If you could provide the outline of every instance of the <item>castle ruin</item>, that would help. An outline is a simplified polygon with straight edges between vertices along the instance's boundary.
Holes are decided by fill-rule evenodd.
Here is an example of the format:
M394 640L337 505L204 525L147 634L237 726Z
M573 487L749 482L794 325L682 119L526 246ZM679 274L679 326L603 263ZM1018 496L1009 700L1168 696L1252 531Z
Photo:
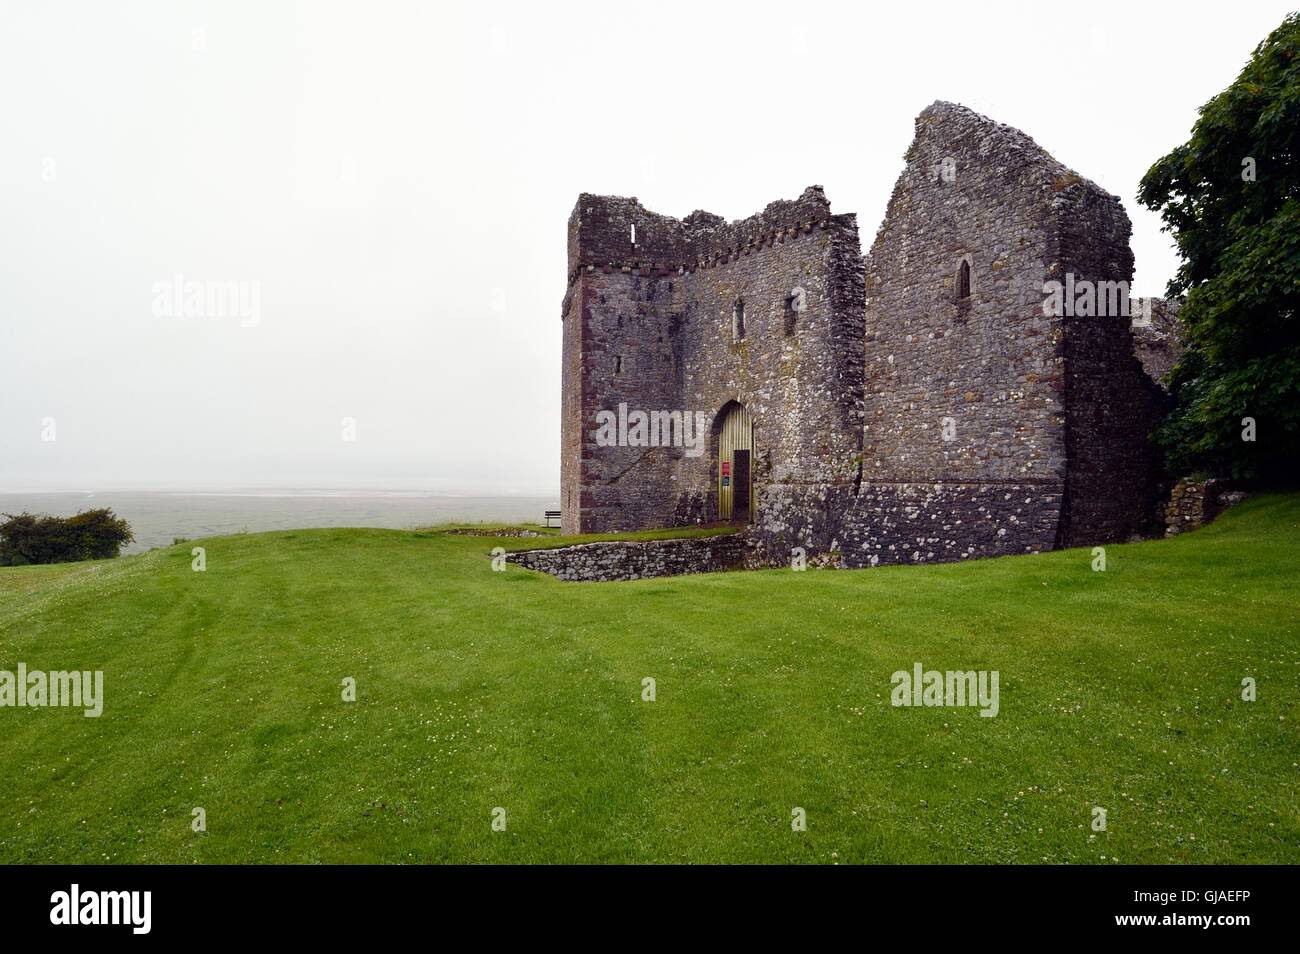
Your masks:
M1024 133L942 101L924 109L876 239L864 258L854 214L833 214L820 186L735 223L699 210L681 220L649 212L635 199L582 194L568 222L568 288L563 303L561 526L567 534L644 529L728 521L747 527L752 544L770 563L788 563L793 547L841 566L964 559L1124 540L1149 531L1160 469L1149 435L1159 417L1162 393L1136 354L1126 291L1132 278L1131 227L1119 199L1057 162ZM1073 289L1094 290L1093 306L1074 310ZM1066 289L1065 309L1045 305L1049 286Z

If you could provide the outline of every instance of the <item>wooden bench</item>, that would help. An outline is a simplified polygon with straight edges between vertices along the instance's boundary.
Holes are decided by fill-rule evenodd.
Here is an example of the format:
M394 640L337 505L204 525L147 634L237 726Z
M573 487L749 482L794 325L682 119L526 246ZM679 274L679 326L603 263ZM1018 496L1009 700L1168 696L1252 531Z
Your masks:
M544 515L545 517L545 524L547 527L551 527L551 521L554 520L558 521L561 517L561 511L557 510L547 510Z

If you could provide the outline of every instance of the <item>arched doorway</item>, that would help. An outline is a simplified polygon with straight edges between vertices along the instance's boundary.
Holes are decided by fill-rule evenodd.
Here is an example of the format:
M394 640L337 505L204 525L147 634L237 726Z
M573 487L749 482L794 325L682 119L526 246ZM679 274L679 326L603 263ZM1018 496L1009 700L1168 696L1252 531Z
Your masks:
M717 475L719 520L747 524L752 520L752 461L754 446L752 421L748 410L739 403L729 402L719 414Z

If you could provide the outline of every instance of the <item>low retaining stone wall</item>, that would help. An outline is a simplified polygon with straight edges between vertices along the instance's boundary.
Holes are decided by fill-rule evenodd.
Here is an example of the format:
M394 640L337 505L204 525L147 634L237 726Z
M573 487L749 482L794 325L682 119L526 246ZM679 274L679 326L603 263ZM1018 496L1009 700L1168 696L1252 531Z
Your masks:
M1059 484L1026 482L1001 483L865 485L839 527L837 538L825 552L817 545L830 526L792 526L788 541L779 535L769 539L737 533L717 536L645 541L612 541L510 552L506 561L568 581L609 581L789 565L785 544L807 547L809 565L854 568L890 563L938 562L1047 551L1059 544L1054 539L1062 496ZM1199 527L1248 495L1227 491L1219 481L1176 481L1162 507L1167 536ZM783 546L771 545L778 538Z
M719 536L647 541L614 541L510 552L506 556L507 561L530 569L548 573L565 581L609 581L741 569L745 566L746 543L742 534L727 534Z
M450 535L457 535L498 538L540 538L549 535L544 533L524 528L454 528L443 531Z
M1220 482L1214 479L1197 481L1185 478L1173 485L1165 510L1166 535L1172 536L1185 531L1195 529L1213 520L1223 510L1245 499L1248 495L1241 492L1227 490Z
M1174 535L1187 530L1194 529L1213 519L1216 505L1215 480L1195 481L1185 479L1179 481L1173 486L1166 508L1165 521L1167 535Z

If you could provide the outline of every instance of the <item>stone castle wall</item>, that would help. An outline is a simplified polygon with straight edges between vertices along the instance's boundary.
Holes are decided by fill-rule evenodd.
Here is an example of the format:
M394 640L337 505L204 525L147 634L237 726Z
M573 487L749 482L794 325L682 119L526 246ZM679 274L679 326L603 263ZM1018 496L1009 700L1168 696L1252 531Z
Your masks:
M1118 199L1056 162L1026 135L953 104L936 103L922 113L884 221L865 260L854 216L833 214L819 186L736 223L699 211L679 220L647 211L636 199L582 195L569 221L569 287L564 301L563 530L572 533L661 527L716 520L717 437L711 430L700 457L677 447L601 447L596 440L596 412L619 409L700 411L712 420L732 400L747 406L755 425L753 537L772 563L785 563L794 545L850 566L1020 553L1125 538L1150 523L1156 461L1147 437L1159 410L1160 392L1141 369L1126 318L1071 317L1044 313L1044 282L1065 275L1096 282L1131 280L1130 226ZM744 304L745 337L735 341L732 315L738 301ZM791 307L795 288L803 289L806 310ZM969 274L969 295L959 289L963 262Z
M1163 387L1167 376L1183 353L1183 344L1177 318L1182 302L1158 298L1142 299L1144 305L1143 314L1149 310L1151 319L1144 324L1135 324L1132 330L1135 352L1146 374Z
M1136 355L1130 326L1133 318L1099 295L1091 314L1063 317L1065 334L1062 352L1065 375L1066 492L1057 546L1077 546L1120 541L1152 531L1151 502L1160 476L1159 459L1150 435L1159 422L1162 400L1160 389L1145 373ZM1076 181L1062 187L1052 204L1056 219L1053 235L1060 236L1048 271L1054 280L1090 281L1098 289L1111 282L1132 283L1133 257L1129 244L1131 226L1119 199L1084 181Z
M855 217L832 215L821 189L811 188L795 201L774 203L758 215L731 225L700 211L680 222L645 211L633 200L583 195L570 221L573 283L565 300L565 367L576 369L566 383L562 442L568 469L562 473L565 532L601 532L706 522L716 518L716 416L732 400L747 406L754 421L757 450L753 461L757 519L779 534L803 536L807 528L820 525L827 495L855 481L861 430L861 266ZM596 412L620 408L702 413L710 425L700 457L681 447L598 446ZM745 333L738 341L733 338L733 311L743 302ZM791 292L803 289L803 309L796 312Z
M1043 316L1043 280L1048 267L1053 169L1028 137L957 107L937 106L924 111L916 121L916 135L868 259L867 320L867 391L863 491L846 520L839 546L848 565L1039 551L1053 546L1066 475L1060 321ZM970 270L970 297L958 296L958 277L963 261Z

